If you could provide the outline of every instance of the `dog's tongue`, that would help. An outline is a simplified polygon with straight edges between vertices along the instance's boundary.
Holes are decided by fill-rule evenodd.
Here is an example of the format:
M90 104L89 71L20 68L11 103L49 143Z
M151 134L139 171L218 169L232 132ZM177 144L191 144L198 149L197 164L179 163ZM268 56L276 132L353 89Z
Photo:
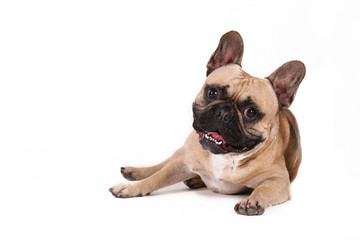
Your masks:
M212 137L218 141L222 141L224 145L226 142L223 137L216 132L208 132L207 134L212 136Z

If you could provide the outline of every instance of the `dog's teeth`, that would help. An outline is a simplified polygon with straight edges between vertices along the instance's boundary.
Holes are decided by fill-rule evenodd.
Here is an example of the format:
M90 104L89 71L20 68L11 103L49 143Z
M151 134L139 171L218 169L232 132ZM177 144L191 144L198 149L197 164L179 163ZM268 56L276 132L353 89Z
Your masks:
M215 143L215 144L220 145L222 144L222 141L219 141L211 136L208 136L208 139Z
M224 142L223 141L219 141L211 136L212 135L208 135L206 132L203 136L204 136L204 138L213 142L218 145L220 145Z

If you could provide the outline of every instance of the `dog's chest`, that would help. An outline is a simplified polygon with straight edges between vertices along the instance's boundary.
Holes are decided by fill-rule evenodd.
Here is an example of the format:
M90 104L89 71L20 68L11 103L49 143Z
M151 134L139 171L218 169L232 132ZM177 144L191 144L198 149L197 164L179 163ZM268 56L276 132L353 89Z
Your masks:
M241 156L236 158L223 155L212 155L206 173L200 175L207 187L215 192L226 194L234 194L240 192L246 188L242 185L234 183L232 179L238 174L239 174L237 170L236 165L242 158Z

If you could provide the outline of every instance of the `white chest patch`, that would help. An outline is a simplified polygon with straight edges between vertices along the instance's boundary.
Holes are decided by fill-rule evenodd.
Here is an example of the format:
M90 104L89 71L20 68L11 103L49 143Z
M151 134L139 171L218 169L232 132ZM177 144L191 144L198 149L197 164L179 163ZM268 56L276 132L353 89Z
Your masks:
M207 175L201 176L203 180L209 189L213 190L213 191L225 194L232 194L240 192L244 187L244 186L233 183L227 180L231 178L231 175L236 174L235 169L239 162L247 157L246 155L240 155L234 156L219 154L213 154L211 160L211 166L209 166L209 171Z
M212 165L212 169L215 176L219 178L224 174L226 175L230 169L232 171L234 167L236 167L239 163L239 162L247 157L246 155L242 155L232 156L220 154L213 154L211 159Z

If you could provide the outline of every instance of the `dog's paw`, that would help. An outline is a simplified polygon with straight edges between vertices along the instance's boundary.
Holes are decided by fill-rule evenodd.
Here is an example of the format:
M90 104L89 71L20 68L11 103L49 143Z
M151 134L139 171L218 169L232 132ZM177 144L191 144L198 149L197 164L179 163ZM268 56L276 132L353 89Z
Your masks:
M108 190L113 194L114 197L121 198L140 197L150 194L149 192L145 192L141 191L141 189L138 185L138 183L123 183L125 184L121 184L115 185Z
M201 188L206 186L204 182L201 180L200 176L196 176L196 177L189 179L185 181L184 180L184 184L190 188L190 189L194 189Z
M244 200L237 204L236 204L234 208L235 212L239 214L252 216L257 215L261 215L264 213L265 209L263 205L264 204L258 203L260 202L255 200L249 199L244 199Z
M141 172L138 168L130 167L121 167L120 171L123 177L128 180L132 181L141 180L144 178L141 174L140 172Z

